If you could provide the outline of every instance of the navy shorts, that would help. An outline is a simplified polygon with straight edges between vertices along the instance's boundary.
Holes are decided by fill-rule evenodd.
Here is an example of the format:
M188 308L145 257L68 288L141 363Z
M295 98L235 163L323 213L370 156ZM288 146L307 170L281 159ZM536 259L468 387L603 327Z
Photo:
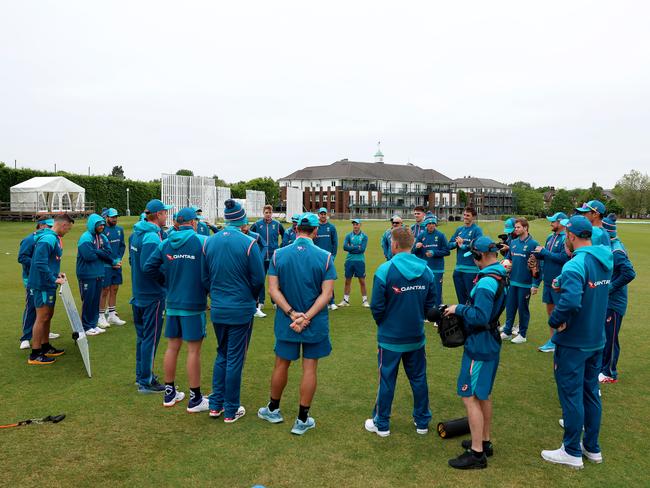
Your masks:
M111 267L105 267L104 285L102 285L106 288L112 285L121 285L123 282L122 269L115 269Z
M55 306L56 300L56 290L46 290L30 289L29 292L35 308L40 308L46 306L52 308Z
M276 340L274 351L277 356L285 360L294 361L300 358L300 351L302 345L302 357L308 359L319 359L327 356L331 353L332 347L328 336L318 343L296 342L279 340Z
M166 315L166 320L165 337L170 338L181 338L185 341L198 341L203 339L206 335L206 317L204 312L198 314L186 316L170 315Z
M499 358L489 361L481 361L473 360L464 352L462 359L460 372L457 383L457 392L459 396L464 397L476 396L480 400L488 400L492 390L499 362Z
M542 298L542 302L546 304L552 304L556 305L559 301L561 293L553 291L552 286L544 283L543 287Z
M345 278L351 278L355 277L360 278L365 278L366 274L365 267L365 261L354 261L346 260L344 264Z

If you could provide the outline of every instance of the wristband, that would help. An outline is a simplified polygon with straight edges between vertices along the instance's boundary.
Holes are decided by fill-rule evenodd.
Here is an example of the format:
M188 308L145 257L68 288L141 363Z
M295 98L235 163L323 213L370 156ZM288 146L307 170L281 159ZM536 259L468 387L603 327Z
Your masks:
M293 308L289 308L291 309L286 312L285 313L286 316L290 317L291 315L294 311L294 309Z

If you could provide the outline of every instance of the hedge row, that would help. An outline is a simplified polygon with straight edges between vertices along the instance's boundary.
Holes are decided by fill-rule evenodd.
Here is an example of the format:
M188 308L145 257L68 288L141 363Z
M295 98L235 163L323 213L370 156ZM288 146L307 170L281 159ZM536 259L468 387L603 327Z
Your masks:
M123 215L126 210L126 189L130 188L130 210L133 215L139 214L144 208L147 202L154 198L161 198L161 186L160 181L148 182L129 180L122 180L114 177L102 176L92 176L73 174L62 172L55 173L29 169L14 169L0 163L0 201L10 202L10 187L34 177L41 176L63 176L84 188L86 202L94 202L96 211L104 207L114 207Z

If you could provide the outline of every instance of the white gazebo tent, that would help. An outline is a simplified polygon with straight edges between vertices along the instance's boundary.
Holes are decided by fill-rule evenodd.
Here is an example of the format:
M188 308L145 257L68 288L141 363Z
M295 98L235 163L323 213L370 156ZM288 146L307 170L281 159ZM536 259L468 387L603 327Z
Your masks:
M11 211L28 212L53 212L76 211L84 211L85 203L85 189L64 177L58 176L54 177L34 177L10 188L10 205Z

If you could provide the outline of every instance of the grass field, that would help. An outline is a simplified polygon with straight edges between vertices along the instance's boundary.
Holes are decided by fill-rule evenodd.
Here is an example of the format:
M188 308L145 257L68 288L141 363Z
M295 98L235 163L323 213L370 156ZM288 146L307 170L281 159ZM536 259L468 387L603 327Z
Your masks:
M62 306L57 305L52 330L63 334L56 344L68 351L53 367L31 367L26 364L27 351L18 350L24 293L16 260L19 240L32 229L32 224L0 224L0 305L3 319L0 323L0 424L64 412L67 420L59 424L0 430L0 486L174 486L192 484L199 486L246 487L259 483L268 487L520 486L650 486L648 449L650 410L649 338L647 325L650 254L650 225L618 225L638 277L629 287L630 303L621 334L620 383L602 386L604 410L601 440L605 462L601 465L588 464L579 472L542 462L540 450L559 447L563 435L557 421L561 414L552 373L552 356L538 352L536 347L547 339L548 331L540 294L531 300L532 318L527 345L504 344L494 391L493 439L496 453L485 471L459 472L447 467L447 460L460 453L459 440L441 440L433 431L425 436L416 435L411 417L412 401L407 379L400 373L393 409L390 438L380 438L363 430L363 421L370 416L377 388L375 325L368 310L361 308L358 284L353 287L351 307L330 313L333 353L319 364L319 387L311 410L318 427L299 438L288 433L297 411L299 364L294 365L281 407L286 419L284 424L272 425L257 419L255 410L266 403L273 360L273 310L266 319L256 319L244 375L241 401L249 413L231 426L203 415L188 415L183 405L164 410L161 396L137 394L134 384L134 334L129 304L130 278L120 291L118 309L127 324L90 339L94 378L87 379ZM433 422L463 416L464 409L454 390L462 351L442 348L435 329L427 323L428 376ZM363 229L369 236L367 267L371 284L373 271L383 260L379 240L388 223L366 222ZM63 269L71 278L73 291L77 289L74 274L76 242L85 224L79 222L65 240ZM209 392L216 345L211 327L203 349L203 390ZM454 256L448 258L443 297L446 303L456 302L451 277ZM532 222L531 234L543 242L549 228L544 221ZM344 252L340 251L337 265L340 277L335 286L336 297L342 297ZM176 383L187 390L183 349ZM501 223L480 224L493 238L501 231ZM336 222L341 241L351 224ZM161 372L165 338L156 360L156 371ZM448 237L454 230L450 224L440 227ZM122 223L129 231L133 220L122 219Z

